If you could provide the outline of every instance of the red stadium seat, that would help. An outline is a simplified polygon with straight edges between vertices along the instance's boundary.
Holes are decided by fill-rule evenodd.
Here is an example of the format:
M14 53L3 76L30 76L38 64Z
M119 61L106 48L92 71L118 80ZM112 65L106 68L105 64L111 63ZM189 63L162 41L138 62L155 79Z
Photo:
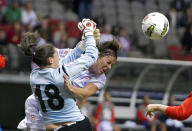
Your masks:
M192 54L187 54L189 55L184 56L184 61L192 61Z
M49 25L50 23L50 25L52 28L52 34L53 34L59 29L59 25L61 21L57 19L51 19Z
M79 38L81 36L81 32L78 28L77 26L77 22L73 21L67 21L66 24L66 30L69 38Z
M183 60L184 59L184 55L182 53L182 49L176 45L170 45L168 48L168 53L169 57L173 60Z
M12 25L10 24L5 24L4 26L4 30L7 35L8 33L12 28Z

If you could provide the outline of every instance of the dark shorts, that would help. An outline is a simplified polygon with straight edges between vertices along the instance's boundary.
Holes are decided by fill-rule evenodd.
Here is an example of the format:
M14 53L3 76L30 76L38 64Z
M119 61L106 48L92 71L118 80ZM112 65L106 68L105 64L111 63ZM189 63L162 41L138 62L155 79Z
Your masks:
M144 121L143 123L142 121L142 125L147 129L150 130L151 128L151 127L148 121Z
M69 126L66 125L58 129L55 130L58 131L93 131L93 130L90 123L88 118L86 116L85 119L81 121L76 122L76 123Z
M167 116L163 114L158 112L159 113L155 113L157 114L157 119L164 123L165 123L166 119L168 119L168 117Z

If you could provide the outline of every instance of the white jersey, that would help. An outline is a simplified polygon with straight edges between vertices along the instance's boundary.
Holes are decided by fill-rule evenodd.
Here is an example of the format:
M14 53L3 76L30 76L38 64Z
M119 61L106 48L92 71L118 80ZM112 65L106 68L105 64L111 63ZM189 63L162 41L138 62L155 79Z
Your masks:
M102 89L106 81L106 77L105 74L103 74L99 75L90 73L89 70L86 70L80 74L75 76L72 80L72 83L73 85L81 88L88 84L88 83L92 83L96 85L100 91L101 87Z
M30 128L30 131L39 131L43 130L41 131L45 130L45 125L43 121L42 115L40 114L39 109L37 105L37 103L35 99L35 96L34 95L30 95L25 102L25 112L26 116L25 119L22 120L19 124L17 128L20 129L27 129L27 127Z

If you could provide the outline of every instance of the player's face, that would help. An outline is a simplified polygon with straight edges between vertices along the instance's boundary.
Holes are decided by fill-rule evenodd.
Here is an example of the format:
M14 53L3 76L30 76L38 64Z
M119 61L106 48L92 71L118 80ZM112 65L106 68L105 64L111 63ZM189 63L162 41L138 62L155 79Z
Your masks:
M106 56L102 57L99 57L96 63L96 72L97 74L101 74L106 72L112 68L112 66L116 61L116 57L112 56Z
M52 66L54 68L58 68L59 66L59 60L60 60L58 52L56 48L54 49L55 51L53 55L53 59Z

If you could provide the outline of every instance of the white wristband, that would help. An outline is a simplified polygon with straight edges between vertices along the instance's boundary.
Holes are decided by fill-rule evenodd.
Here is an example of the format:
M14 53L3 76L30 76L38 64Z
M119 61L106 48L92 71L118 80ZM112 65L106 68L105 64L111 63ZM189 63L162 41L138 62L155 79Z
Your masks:
M93 36L93 32L89 31L89 32L84 33L85 36Z

